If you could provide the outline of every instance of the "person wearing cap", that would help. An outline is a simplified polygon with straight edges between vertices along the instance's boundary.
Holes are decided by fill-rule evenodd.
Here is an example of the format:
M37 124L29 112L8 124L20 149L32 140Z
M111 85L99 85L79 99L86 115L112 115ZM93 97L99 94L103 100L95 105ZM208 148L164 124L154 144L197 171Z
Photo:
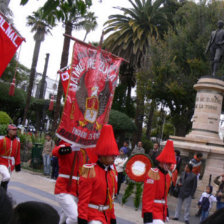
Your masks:
M18 138L17 137L17 127L13 124L9 124L7 130L7 135L3 138L0 141L0 173L2 177L1 186L2 187L7 191L8 182L9 182L11 176L11 172L15 169L17 172L21 170L20 163L20 142Z
M72 224L77 223L78 211L77 212L78 194L78 183L82 166L86 163L87 159L87 152L83 149L79 149L79 151L72 151L73 146L71 144L61 141L58 146L53 149L52 155L58 157L59 169L59 174L55 186L55 196L57 201L61 207L60 221L59 224L65 223L68 224ZM70 178L71 175L71 180Z
M214 180L214 182L217 186L218 184L218 190L216 194L217 202L217 210L224 208L224 174L223 174L219 176L217 176ZM220 179L221 177L221 181Z
M117 176L116 172L113 166L115 158L119 153L117 144L114 136L113 129L111 125L104 125L101 131L101 133L96 145L95 151L98 156L98 161L94 164L87 164L83 166L82 173L79 183L78 220L78 224L116 224L116 218L114 213L114 209L113 198L116 193L117 189L117 181L116 183Z
M151 168L146 176L144 183L143 191L142 204L142 215L144 224L163 224L168 219L168 215L167 196L170 184L171 179L168 172L172 164L176 164L175 154L173 145L173 141L168 140L164 148L160 154L156 159L157 161L157 168Z

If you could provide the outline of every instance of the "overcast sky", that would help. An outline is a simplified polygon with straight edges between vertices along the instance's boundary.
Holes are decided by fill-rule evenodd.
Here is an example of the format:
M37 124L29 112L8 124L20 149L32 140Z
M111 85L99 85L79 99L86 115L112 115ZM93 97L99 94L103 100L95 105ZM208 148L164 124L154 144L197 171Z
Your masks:
M26 40L21 46L21 49L19 57L19 61L27 67L31 68L32 59L33 55L34 44L35 44L33 37L34 33L31 33L31 27L26 25L27 21L27 16L32 14L33 11L36 11L39 7L43 5L46 0L31 0L24 6L20 6L20 0L11 0L9 6L12 11L14 15L14 24L17 29L20 33ZM39 56L37 68L37 72L42 73L44 69L44 65L45 61L46 53L50 53L49 63L48 67L47 76L48 76L56 80L57 72L60 68L60 63L63 44L63 38L64 29L60 23L59 25L52 30L52 35L47 35L44 42L42 42ZM86 42L91 41L99 41L103 28L103 24L107 19L109 15L114 14L120 13L120 10L114 9L112 8L116 6L120 6L129 7L130 3L126 0L104 0L100 4L98 0L93 0L93 5L90 10L93 11L97 17L98 26L96 30L90 33L87 37ZM83 40L86 31L73 31L73 36L81 40ZM70 50L69 61L71 61L71 50L74 42L72 41L70 46Z

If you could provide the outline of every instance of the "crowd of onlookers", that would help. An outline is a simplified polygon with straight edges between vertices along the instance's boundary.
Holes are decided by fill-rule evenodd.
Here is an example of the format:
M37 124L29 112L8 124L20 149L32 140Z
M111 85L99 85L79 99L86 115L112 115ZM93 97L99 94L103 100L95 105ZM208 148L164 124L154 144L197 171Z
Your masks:
M179 150L175 150L176 160L176 165L173 170L171 179L172 179L169 193L177 198L177 204L173 220L179 220L181 213L182 206L184 205L184 220L186 224L189 224L190 210L192 199L196 198L195 197L195 192L197 188L198 181L201 177L202 161L203 155L201 152L195 153L194 157L186 163L183 172L181 172L181 165L182 161L181 156ZM198 210L195 215L199 217L199 215L201 224L209 215L209 211L211 210L213 203L217 203L216 204L217 211L224 208L224 174L220 175L215 178L214 183L218 186L218 190L213 196L213 187L210 182L206 187L204 192L202 193L198 202ZM121 185L125 180L125 176L124 171L125 164L130 156L137 154L145 154L145 149L144 149L141 141L139 141L135 147L131 150L127 141L125 141L120 149L120 155L116 158L115 163L118 173L118 194L120 193L120 189ZM155 142L152 149L149 152L149 156L152 162L153 166L157 166L157 162L156 158L161 152L159 143Z
M195 196L195 192L197 188L197 184L201 174L202 161L203 154L199 152L194 155L193 159L187 162L186 166L184 168L183 172L181 172L181 165L182 161L180 151L175 150L176 162L176 166L172 169L171 178L170 194L178 198L175 213L174 220L180 219L182 206L184 205L184 220L186 224L189 224L190 209L192 200ZM0 223L9 223L13 224L26 223L57 223L59 219L57 211L53 208L45 203L33 202L28 202L19 204L13 210L11 200L2 188L0 188ZM200 223L215 223L214 221L215 217L221 217L223 213L219 212L224 210L224 174L215 178L214 183L218 186L218 190L213 196L213 187L210 182L203 193L202 193L198 202L198 206L199 210L197 211L196 216L200 216ZM121 185L127 178L124 173L125 165L129 158L137 154L145 154L145 150L141 141L139 141L135 147L131 150L128 143L126 140L120 150L120 155L116 158L114 163L118 173L118 187L117 194L121 193L120 192ZM55 146L55 143L50 134L46 134L45 141L42 154L43 158L44 175L49 176L54 179L57 179L58 171L58 166L57 157L52 156L52 151ZM148 154L152 162L152 166L157 166L157 158L161 152L159 144L156 142ZM207 218L214 202L216 203L217 211L213 217L212 222L207 222L212 218Z

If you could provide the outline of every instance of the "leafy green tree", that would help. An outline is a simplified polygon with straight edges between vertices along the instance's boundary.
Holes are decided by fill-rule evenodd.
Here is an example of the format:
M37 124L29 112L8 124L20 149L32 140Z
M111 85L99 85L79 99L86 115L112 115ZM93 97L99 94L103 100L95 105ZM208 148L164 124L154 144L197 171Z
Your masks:
M119 111L115 110L112 109L110 112L109 121L108 123L112 125L114 130L115 136L115 137L119 139L119 144L120 146L123 142L124 138L136 131L136 127L133 121L125 114Z
M205 48L209 38L211 31L217 22L220 15L223 15L224 9L222 2L215 2L211 4L187 2L179 8L174 17L175 25L175 29L170 29L164 39L164 40L152 42L150 62L151 63L150 76L153 79L149 79L147 91L148 91L153 99L169 108L172 122L175 127L175 135L183 136L191 129L191 120L194 110L195 95L196 93L193 86L199 78L206 75L210 75L209 63L207 58L204 54Z
M105 33L111 33L105 41L105 47L110 50L114 53L119 55L127 59L135 70L136 74L137 86L136 109L136 114L135 121L137 129L136 135L134 139L135 142L141 138L142 130L142 124L144 116L144 101L145 97L144 93L145 81L144 73L146 72L140 67L146 67L146 58L149 53L150 45L150 41L152 37L158 38L163 36L164 32L168 29L169 22L168 24L167 16L162 12L163 2L164 1L158 0L154 2L150 0L129 0L132 6L132 8L117 7L123 13L109 16L109 20L105 24Z
M87 12L86 17L85 15L85 20L82 22L81 23L82 27L84 28L86 32L83 40L84 42L86 39L88 34L92 31L96 29L97 25L96 17L93 12Z
M28 79L28 77L30 70L26 67L18 62L16 58L16 56L14 56L3 73L1 77L1 79L5 82L11 83L13 79L14 75L16 78L16 84L27 83Z
M31 31L36 33L34 35L35 45L34 49L32 62L30 75L29 84L27 92L26 106L24 112L23 120L22 124L24 125L26 120L27 115L30 104L31 96L36 72L36 68L38 60L41 44L44 40L46 34L50 33L50 28L51 30L53 25L54 27L54 21L50 18L52 20L49 20L49 17L44 17L43 11L39 9L39 10L35 12L34 11L32 16L28 16L27 19L28 20L27 25L32 27Z
M158 0L154 2L150 0L129 0L133 8L116 7L124 14L117 14L109 16L109 20L105 24L105 33L111 33L105 41L106 48L119 55L129 60L134 65L139 66L142 58L145 54L148 49L151 37L153 36L157 37L161 36L168 27L168 23L166 15L161 10L163 2L164 1Z
M9 96L9 84L5 83L0 83L0 100L1 110L7 112L12 118L15 123L20 116L21 118L25 105L25 99L26 95L24 91L21 89L15 88L15 95L13 96Z

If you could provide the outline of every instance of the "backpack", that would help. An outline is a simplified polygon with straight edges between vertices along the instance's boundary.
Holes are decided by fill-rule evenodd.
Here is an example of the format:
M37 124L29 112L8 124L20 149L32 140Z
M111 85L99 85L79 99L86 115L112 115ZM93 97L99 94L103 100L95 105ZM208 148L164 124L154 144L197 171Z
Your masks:
M209 198L211 195L208 197L204 197L202 198L201 207L203 211L208 211L208 210L210 206Z

